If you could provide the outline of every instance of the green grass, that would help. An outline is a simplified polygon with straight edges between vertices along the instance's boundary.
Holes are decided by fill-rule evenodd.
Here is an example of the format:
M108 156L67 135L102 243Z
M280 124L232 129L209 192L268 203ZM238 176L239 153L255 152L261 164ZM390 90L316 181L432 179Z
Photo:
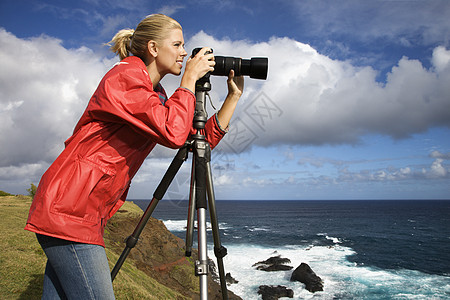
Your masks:
M25 225L31 203L31 198L26 196L1 196L0 202L0 298L5 300L14 299L32 300L41 298L44 268L46 263L46 257L38 243L34 234L23 229ZM125 261L113 284L117 299L187 299L184 296L159 283L154 279L136 268L132 261ZM132 203L126 203L121 209L129 214L142 214L141 210ZM111 269L121 253L115 253L107 248L107 254Z
M7 196L5 197L0 197L0 234L1 238L0 243L1 248L0 255L0 276L1 280L0 289L0 293L3 299L40 299L41 288L43 278L42 274L46 263L46 258L33 233L23 230L27 217L29 207L31 203L31 198L23 196Z

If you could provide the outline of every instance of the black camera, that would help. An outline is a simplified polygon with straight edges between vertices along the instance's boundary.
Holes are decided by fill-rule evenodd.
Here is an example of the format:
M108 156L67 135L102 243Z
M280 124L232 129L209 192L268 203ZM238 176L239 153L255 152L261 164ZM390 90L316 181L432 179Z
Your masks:
M214 56L215 63L214 71L210 73L211 75L222 76L228 76L231 69L235 71L235 76L249 76L250 78L266 80L267 76L268 68L268 58L262 57L256 57L249 59L244 59L232 57L220 56ZM195 48L192 52L192 57L196 55L202 48ZM207 54L212 53L212 51L204 53Z

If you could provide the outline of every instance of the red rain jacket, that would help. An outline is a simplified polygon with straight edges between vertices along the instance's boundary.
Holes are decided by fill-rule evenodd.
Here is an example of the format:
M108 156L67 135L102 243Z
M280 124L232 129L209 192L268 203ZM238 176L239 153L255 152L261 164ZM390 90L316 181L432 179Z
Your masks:
M184 144L190 133L194 132L192 125L195 108L195 95L187 89L178 88L164 104L160 101L159 94L155 92L144 63L138 57L128 57L116 65L104 76L77 125L72 136L65 143L65 149L48 169L42 177L32 204L25 229L38 233L72 241L100 245L104 246L103 235L106 222L121 206L126 198L130 182L145 159L157 143L172 148L179 148ZM221 139L225 133L219 126L214 115L206 124L205 134L208 141L213 148Z

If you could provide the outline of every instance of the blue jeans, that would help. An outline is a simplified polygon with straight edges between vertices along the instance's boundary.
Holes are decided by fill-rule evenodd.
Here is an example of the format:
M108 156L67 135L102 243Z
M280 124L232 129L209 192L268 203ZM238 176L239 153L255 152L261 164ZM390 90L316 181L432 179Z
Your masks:
M112 284L109 267L105 250L102 246L72 242L43 235L37 234L38 240L48 259L45 271L43 289L42 299L100 299L108 300L115 299Z

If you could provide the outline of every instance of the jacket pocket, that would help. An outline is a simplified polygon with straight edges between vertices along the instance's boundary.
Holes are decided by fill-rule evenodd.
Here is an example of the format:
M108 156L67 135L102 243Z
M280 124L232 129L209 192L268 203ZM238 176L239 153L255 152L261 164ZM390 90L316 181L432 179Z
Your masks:
M109 198L110 188L114 178L114 173L89 161L78 157L68 170L61 172L62 179L65 183L61 192L58 196L52 207L52 212L85 222L96 223L100 221L101 215L102 202ZM98 197L102 194L102 198Z

